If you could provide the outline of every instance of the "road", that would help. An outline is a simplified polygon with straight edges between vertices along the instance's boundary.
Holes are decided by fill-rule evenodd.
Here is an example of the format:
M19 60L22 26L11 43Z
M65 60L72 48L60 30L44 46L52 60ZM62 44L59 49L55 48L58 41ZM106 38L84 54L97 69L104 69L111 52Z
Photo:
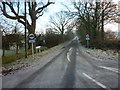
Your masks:
M118 71L118 62L102 61L97 60L93 59L89 56L82 52L82 47L78 42L77 40L73 40L68 44L62 47L60 50L56 51L40 60L40 62L35 65L25 70L16 72L16 74L5 76L3 78L3 88L101 88L99 89L104 88L108 90L109 90L112 88L118 88L118 77L120 74Z

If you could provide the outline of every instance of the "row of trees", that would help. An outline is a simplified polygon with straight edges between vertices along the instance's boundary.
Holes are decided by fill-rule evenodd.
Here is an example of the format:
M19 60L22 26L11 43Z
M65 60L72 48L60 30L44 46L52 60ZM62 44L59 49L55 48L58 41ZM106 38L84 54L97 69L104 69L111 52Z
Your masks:
M116 15L115 13L117 5L112 2L87 2L79 0L80 1L76 0L72 1L73 8L75 9L71 11L69 7L67 7L68 11L62 11L57 13L53 16L50 17L50 19L49 30L47 30L47 32L44 39L45 39L48 46L49 47L56 45L65 40L67 36L69 39L73 37L73 33L71 31L75 28L73 27L77 27L77 33L81 40L84 45L86 43L85 36L88 33L90 36L90 43L93 47L94 45L94 44L105 40L105 38L104 25L113 20L113 19ZM23 6L22 10L20 7L25 5L24 4L26 3L20 2L12 2L8 1L4 2L0 2L0 8L3 15L7 18L18 21L20 23L24 26L26 25L28 30L28 33L35 33L36 26L36 22L38 18L44 14L44 10L50 5L55 3L48 0L47 2L43 1L38 1L34 0L34 2L30 0L31 1L26 2L27 8L27 18L25 17L24 8ZM16 33L16 28L15 26L14 33L16 35L8 35L8 37L11 37L15 39L15 37L19 37L19 34ZM16 38L16 40L11 40L12 44L14 41L18 47L19 40L18 39L20 38ZM5 40L2 40L7 42L10 40L6 41L5 39L7 38L2 38ZM39 40L38 41L36 44L40 44ZM3 47L6 47L4 44ZM74 19L72 18L75 17ZM4 32L4 29L3 30Z
M50 25L49 25L52 30L57 33L61 35L62 36L66 33L67 34L72 31L75 26L75 22L74 24L73 19L66 11L62 11L58 12L53 16L50 17Z
M62 35L58 33L55 32L53 28L53 30L50 28L46 30L45 40L46 42L46 46L49 47L47 48L52 47L65 42L66 41L71 40L74 36L72 32L67 33L66 31L66 33Z
M11 46L12 47L15 48L16 52L14 53L18 54L19 50L20 49L18 48L23 46L22 42L23 43L22 41L24 41L24 36L21 32L20 29L21 25L18 23L16 23L15 26L13 25L8 24L10 25L6 27L4 26L5 27L1 27L2 35L3 33L2 38L2 42L3 56L5 56L5 50L9 50ZM8 30L9 29L11 30Z
M27 16L26 14L27 17L25 17L25 12L24 7L25 9L24 4L26 3L20 2L13 2L7 1L3 2L5 1L0 2L0 9L3 15L4 16L9 19L14 20L20 23L24 26L27 26L28 33L35 33L36 26L36 22L38 18L44 14L45 10L49 5L54 4L54 2L52 2L49 0L47 2L43 1L39 1L33 0L35 1L30 0L26 2L27 12L26 11ZM51 22L52 24L50 28L54 31L58 31L58 33L62 35L63 37L66 31L66 29L70 28L69 29L69 33L72 29L73 27L72 23L71 25L69 24L68 26L68 23L70 23L70 16L69 18L67 14L64 13L66 12L60 12L55 15L56 16L51 17ZM23 6L23 8L22 9L19 7Z
M112 2L89 2L81 1L77 2L79 1L75 1L73 2L72 3L72 4L74 8L75 12L70 10L70 8L68 13L72 16L76 17L77 32L81 39L82 43L84 43L85 45L86 41L85 38L86 34L89 34L90 36L90 42L92 46L93 46L99 42L101 42L105 40L105 36L104 25L109 23L113 20L116 15L115 13L117 9L117 5Z
M29 0L26 2L19 2L19 0L18 1L18 2L5 1L3 0L0 3L0 12L4 19L4 17L5 17L14 21L17 21L18 23L24 25L22 26L27 26L28 34L32 32L33 33L35 33L36 26L36 22L39 17L43 15L45 10L49 5L54 4L54 2L50 2L49 0L47 2L43 1L44 2L40 1L33 0ZM18 29L15 25L15 28L13 29L11 29L11 25L13 27L14 24L9 25L8 23L8 25L4 26L6 25L1 25L2 27L3 36L2 40L3 56L5 55L5 50L10 48L9 47L9 46L13 46L14 43L16 46L16 54L18 54L18 46L20 46L21 42L22 41L23 41L25 37L24 38L24 33L23 35L17 32ZM27 8L26 12L26 16L25 13L25 4ZM7 30L10 30L10 32L7 32ZM4 20L0 19L3 21L5 21L5 18ZM2 24L6 24L4 23L2 22ZM11 30L12 30L14 31L12 32ZM9 26L10 28L8 28ZM22 7L24 8L21 8ZM21 27L20 28L21 30Z

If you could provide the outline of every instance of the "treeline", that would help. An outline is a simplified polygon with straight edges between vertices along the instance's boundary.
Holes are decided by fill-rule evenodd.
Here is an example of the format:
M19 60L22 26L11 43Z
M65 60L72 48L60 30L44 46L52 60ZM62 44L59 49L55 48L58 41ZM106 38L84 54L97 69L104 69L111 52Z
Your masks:
M86 34L89 34L90 38L89 43L90 47L97 48L101 48L109 46L107 45L111 45L111 47L119 48L118 47L118 43L116 40L114 43L115 46L114 46L110 44L114 42L112 41L113 42L109 42L112 40L108 40L106 37L107 35L105 34L104 25L109 23L113 21L113 20L116 15L115 13L117 9L117 5L112 2L85 2L83 1L79 2L75 1L77 2L72 2L72 4L75 10L76 10L75 12L71 11L69 11L70 15L76 17L77 33L77 34L80 38L81 43L84 45L86 45Z
M36 45L39 46L44 46L48 48L50 48L57 45L65 42L68 41L73 38L73 33L71 32L72 33L62 35L51 30L47 30L45 35L38 35L36 39Z

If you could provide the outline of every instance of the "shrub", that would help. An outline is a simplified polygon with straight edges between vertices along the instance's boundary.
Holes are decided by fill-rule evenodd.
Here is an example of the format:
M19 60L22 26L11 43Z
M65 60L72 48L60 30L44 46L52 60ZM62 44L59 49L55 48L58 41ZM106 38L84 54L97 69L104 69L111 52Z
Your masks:
M120 49L119 47L120 43L120 41L118 40L107 40L103 41L96 41L92 42L90 46L91 46L92 49L93 47L99 49L105 49L103 50L110 49L116 49L116 50Z
M39 49L42 51L49 49L48 48L44 46L43 46Z

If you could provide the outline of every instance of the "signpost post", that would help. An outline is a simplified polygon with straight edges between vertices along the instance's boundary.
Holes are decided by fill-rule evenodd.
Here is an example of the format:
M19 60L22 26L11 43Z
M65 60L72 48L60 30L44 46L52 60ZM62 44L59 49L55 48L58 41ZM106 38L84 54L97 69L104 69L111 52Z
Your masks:
M89 41L90 39L89 34L86 34L86 36L87 46L89 49Z
M32 45L32 55L34 58L34 46L35 40L35 36L32 32L30 35L29 33L29 43L33 44Z
M26 38L27 34L26 30L27 30L26 17L26 1L24 2L25 8L25 58L27 58L27 39Z

